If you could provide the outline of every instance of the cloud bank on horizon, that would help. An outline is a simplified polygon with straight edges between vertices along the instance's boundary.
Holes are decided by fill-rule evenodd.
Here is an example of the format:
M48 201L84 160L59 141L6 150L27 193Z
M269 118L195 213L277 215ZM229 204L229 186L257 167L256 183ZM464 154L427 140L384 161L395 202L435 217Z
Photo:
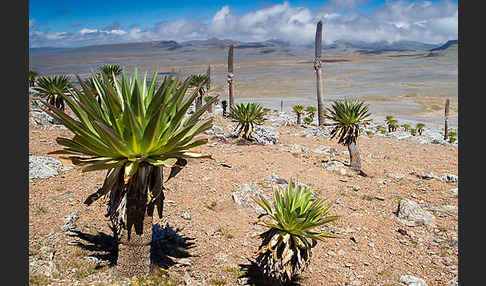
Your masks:
M278 39L297 45L314 43L316 24L319 20L323 20L323 40L326 45L338 40L373 42L382 41L393 42L403 40L435 44L458 38L458 4L448 0L434 2L423 1L388 0L382 5L365 13L355 11L367 0L330 0L316 10L311 10L305 7L294 7L288 1L239 15L227 5L223 6L208 20L182 18L172 21L160 22L150 27L133 27L124 29L117 23L98 29L79 28L78 32L49 32L36 28L36 19L29 19L29 33L30 47L72 47L101 44L171 40L181 42L191 40L203 40L214 37L248 42Z

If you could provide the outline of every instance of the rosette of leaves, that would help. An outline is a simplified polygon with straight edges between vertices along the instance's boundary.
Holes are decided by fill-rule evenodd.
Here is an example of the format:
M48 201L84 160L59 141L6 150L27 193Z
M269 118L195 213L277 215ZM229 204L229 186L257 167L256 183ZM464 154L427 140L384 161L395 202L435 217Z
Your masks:
M313 121L313 119L311 117L307 116L303 118L304 124L309 125L311 125Z
M114 79L122 73L122 68L120 65L116 64L105 64L99 67L100 72L106 75L109 79L112 84L114 83Z
M408 124L402 124L401 127L405 129L403 130L406 132L408 132L410 128L410 125Z
M193 87L197 87L201 86L198 88L198 92L199 96L196 99L195 109L197 110L202 106L203 102L203 97L206 91L206 85L209 80L210 80L208 75L206 74L194 74L190 82L190 86Z
M449 141L449 143L454 143L456 141L457 137L457 132L452 130L453 131L449 131L448 135Z
M35 84L36 79L39 75L39 73L35 71L29 70L29 87L33 87Z
M420 135L422 135L425 125L424 123L418 123L416 126L417 133Z
M235 129L237 132L237 136L249 140L253 140L253 132L255 124L259 125L263 123L265 113L262 106L257 103L239 103L241 104L236 104L230 107L230 111L228 116L233 119L234 122L239 122Z
M328 113L325 117L333 122L330 124L333 128L330 133L331 139L338 137L338 143L348 147L350 158L350 166L352 170L359 171L360 175L365 175L361 170L361 163L357 141L360 134L360 126L366 124L371 120L367 117L371 115L368 111L368 105L361 101L355 100L346 100L334 101L330 108L327 108Z
M274 202L271 203L262 197L252 199L266 211L263 216L267 216L270 220L258 219L257 224L269 228L260 235L262 242L256 254L256 262L262 269L265 276L270 279L284 284L290 281L298 274L305 270L309 264L312 256L312 248L316 246L317 241L322 241L326 238L337 237L331 233L317 230L322 226L339 218L338 216L328 216L327 214L332 204L325 204L325 200L315 198L311 189L296 183L290 179L288 185L274 190Z
M303 112L304 114L305 109L303 105L297 104L292 107L293 112L296 114L297 118L297 125L300 125L301 123L301 119Z
M51 153L65 155L76 165L84 166L83 171L108 170L102 187L83 202L88 206L103 196L108 198L106 217L109 217L117 228L125 231L127 240L130 240L132 228L135 232L135 239L145 233L149 233L147 239L151 240L153 211L157 207L158 215L162 218L164 195L163 168L171 169L165 182L178 174L185 166L188 158L205 158L210 157L193 150L196 147L207 143L207 138L201 138L196 136L212 127L212 119L198 121L201 115L216 98L188 117L185 116L190 106L198 95L198 87L188 96L184 96L191 81L190 77L181 84L179 78L165 77L160 86L156 87L155 83L157 72L153 76L151 81L147 86L146 75L141 81L135 68L133 76L129 78L124 71L120 81L115 77L113 85L104 73L100 81L95 80L94 84L99 93L100 103L96 100L91 88L77 76L82 90L74 87L70 96L61 95L76 117L70 116L49 104L47 112L74 133L73 138L57 137L56 142L65 148ZM120 248L119 259L124 256Z
M33 89L39 92L39 96L47 98L47 102L58 109L63 111L65 107L64 98L68 95L71 88L70 77L65 75L58 75L54 76L42 76L37 79L37 84Z
M307 106L305 110L306 113L308 117L309 117L313 120L314 117L317 111L317 108L313 106Z

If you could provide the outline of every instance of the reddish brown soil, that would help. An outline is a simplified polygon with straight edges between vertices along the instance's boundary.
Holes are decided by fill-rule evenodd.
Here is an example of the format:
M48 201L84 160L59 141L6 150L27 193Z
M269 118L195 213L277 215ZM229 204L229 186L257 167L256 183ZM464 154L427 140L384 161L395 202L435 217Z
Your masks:
M243 265L248 265L260 242L254 235L262 231L253 225L258 215L250 209L237 206L232 199L232 192L242 183L254 182L264 189L266 194L271 196L269 178L273 172L281 178L294 178L313 187L318 195L335 203L328 214L342 216L328 226L339 232L339 237L321 242L313 249L314 255L309 268L302 275L300 285L401 285L397 282L401 275L408 274L425 279L428 285L447 285L448 281L457 275L458 253L457 243L448 243L458 240L458 222L457 211L451 211L447 217L436 216L436 226L423 226L409 227L398 221L396 213L400 198L409 198L423 206L457 206L457 197L452 196L450 190L456 188L456 184L446 183L436 179L424 180L409 173L415 171L431 171L439 176L445 173L458 174L458 147L422 144L386 138L361 136L359 140L363 169L369 177L341 175L322 168L322 159L328 156L311 152L324 144L341 152L348 150L330 138L293 136L304 129L291 126L278 128L281 144L296 144L307 147L308 152L295 154L271 149L273 147L291 149L280 145L240 145L235 138L222 142L214 139L198 150L212 155L213 159L192 160L184 170L167 184L166 201L164 217L172 227L181 229L177 234L193 239L194 247L187 250L190 254L190 265L175 265L168 268L168 274L184 286L183 277L186 272L201 285L238 285L237 278L245 274ZM83 256L108 254L103 247L97 247L86 238L71 236L60 231L66 216L76 210L81 211L76 230L97 238L111 233L104 215L106 208L101 200L88 207L83 204L86 197L102 185L105 171L82 173L79 166L48 179L34 179L29 182L29 255L38 259L48 261L51 253L55 251L54 262L59 272L49 277L31 274L32 285L41 285L40 281L53 285L112 285L120 282L106 259L98 263L103 267L97 269ZM69 136L70 132L64 129L46 129L31 125L29 132L29 149L33 155L57 157L46 153L60 149L54 139L60 135ZM215 124L225 127L225 134L229 133L234 123L217 115ZM398 172L407 176L399 180L386 176L391 172ZM346 163L349 155L340 154L335 158ZM180 217L183 211L190 213L191 221ZM73 245L75 241L87 245L88 249ZM385 199L365 200L364 195ZM405 229L409 235L402 235L397 229ZM221 166L222 162L229 164L232 168ZM354 191L353 186L358 186L360 190ZM438 237L442 242L434 242Z

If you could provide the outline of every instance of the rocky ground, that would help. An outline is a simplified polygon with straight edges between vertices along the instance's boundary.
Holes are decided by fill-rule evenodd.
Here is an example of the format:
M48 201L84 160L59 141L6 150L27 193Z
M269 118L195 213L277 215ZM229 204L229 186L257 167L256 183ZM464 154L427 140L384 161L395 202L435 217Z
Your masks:
M253 224L261 211L249 198L250 193L272 196L272 185L284 185L290 177L313 188L317 196L334 202L329 215L339 215L340 219L329 224L328 229L340 236L320 243L314 248L311 264L296 283L300 285L457 285L458 257L458 226L457 195L458 145L440 141L440 130L426 130L422 136L410 136L404 133L362 135L359 140L363 169L369 177L363 177L350 173L346 165L350 161L347 148L330 139L325 128L295 126L293 115L273 113L257 132L258 143L251 143L231 137L235 123L221 116L216 110L214 126L207 134L209 143L197 149L212 155L212 159L191 160L182 172L168 183L163 218L154 225L154 254L163 270L159 271L159 285L265 285L252 261L260 242L257 236L264 229ZM32 285L144 285L140 279L131 282L116 277L113 264L116 251L102 201L87 207L83 203L86 197L102 185L105 171L83 173L57 156L46 154L59 148L54 139L59 136L70 136L70 132L38 111L31 110L29 128L29 278ZM366 127L372 131L381 121Z

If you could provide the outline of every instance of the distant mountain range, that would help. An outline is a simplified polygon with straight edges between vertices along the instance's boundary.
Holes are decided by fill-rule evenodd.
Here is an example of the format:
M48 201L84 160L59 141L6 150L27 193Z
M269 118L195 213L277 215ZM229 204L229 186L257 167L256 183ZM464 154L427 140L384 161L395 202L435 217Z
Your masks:
M30 51L49 51L73 49L88 51L94 51L98 49L106 50L107 49L144 49L148 48L155 49L160 49L168 51L176 50L187 47L209 47L224 48L231 44L237 49L281 48L287 48L291 46L290 43L276 39L258 42L245 42L228 39L223 39L211 38L206 40L194 40L181 42L171 41L160 41L114 44L89 46L74 48L60 48L54 47L30 48ZM430 44L414 41L398 41L390 43L385 41L371 42L338 40L333 43L328 45L324 45L322 49L352 49L359 53L369 54L378 53L389 51L435 51L444 50L458 44L458 40L451 40L443 44ZM303 46L293 46L296 48L301 48L314 49L314 45L307 45Z
M451 40L442 45L442 46L431 49L430 51L435 51L444 50L448 49L452 47L457 47L458 45L458 40Z

